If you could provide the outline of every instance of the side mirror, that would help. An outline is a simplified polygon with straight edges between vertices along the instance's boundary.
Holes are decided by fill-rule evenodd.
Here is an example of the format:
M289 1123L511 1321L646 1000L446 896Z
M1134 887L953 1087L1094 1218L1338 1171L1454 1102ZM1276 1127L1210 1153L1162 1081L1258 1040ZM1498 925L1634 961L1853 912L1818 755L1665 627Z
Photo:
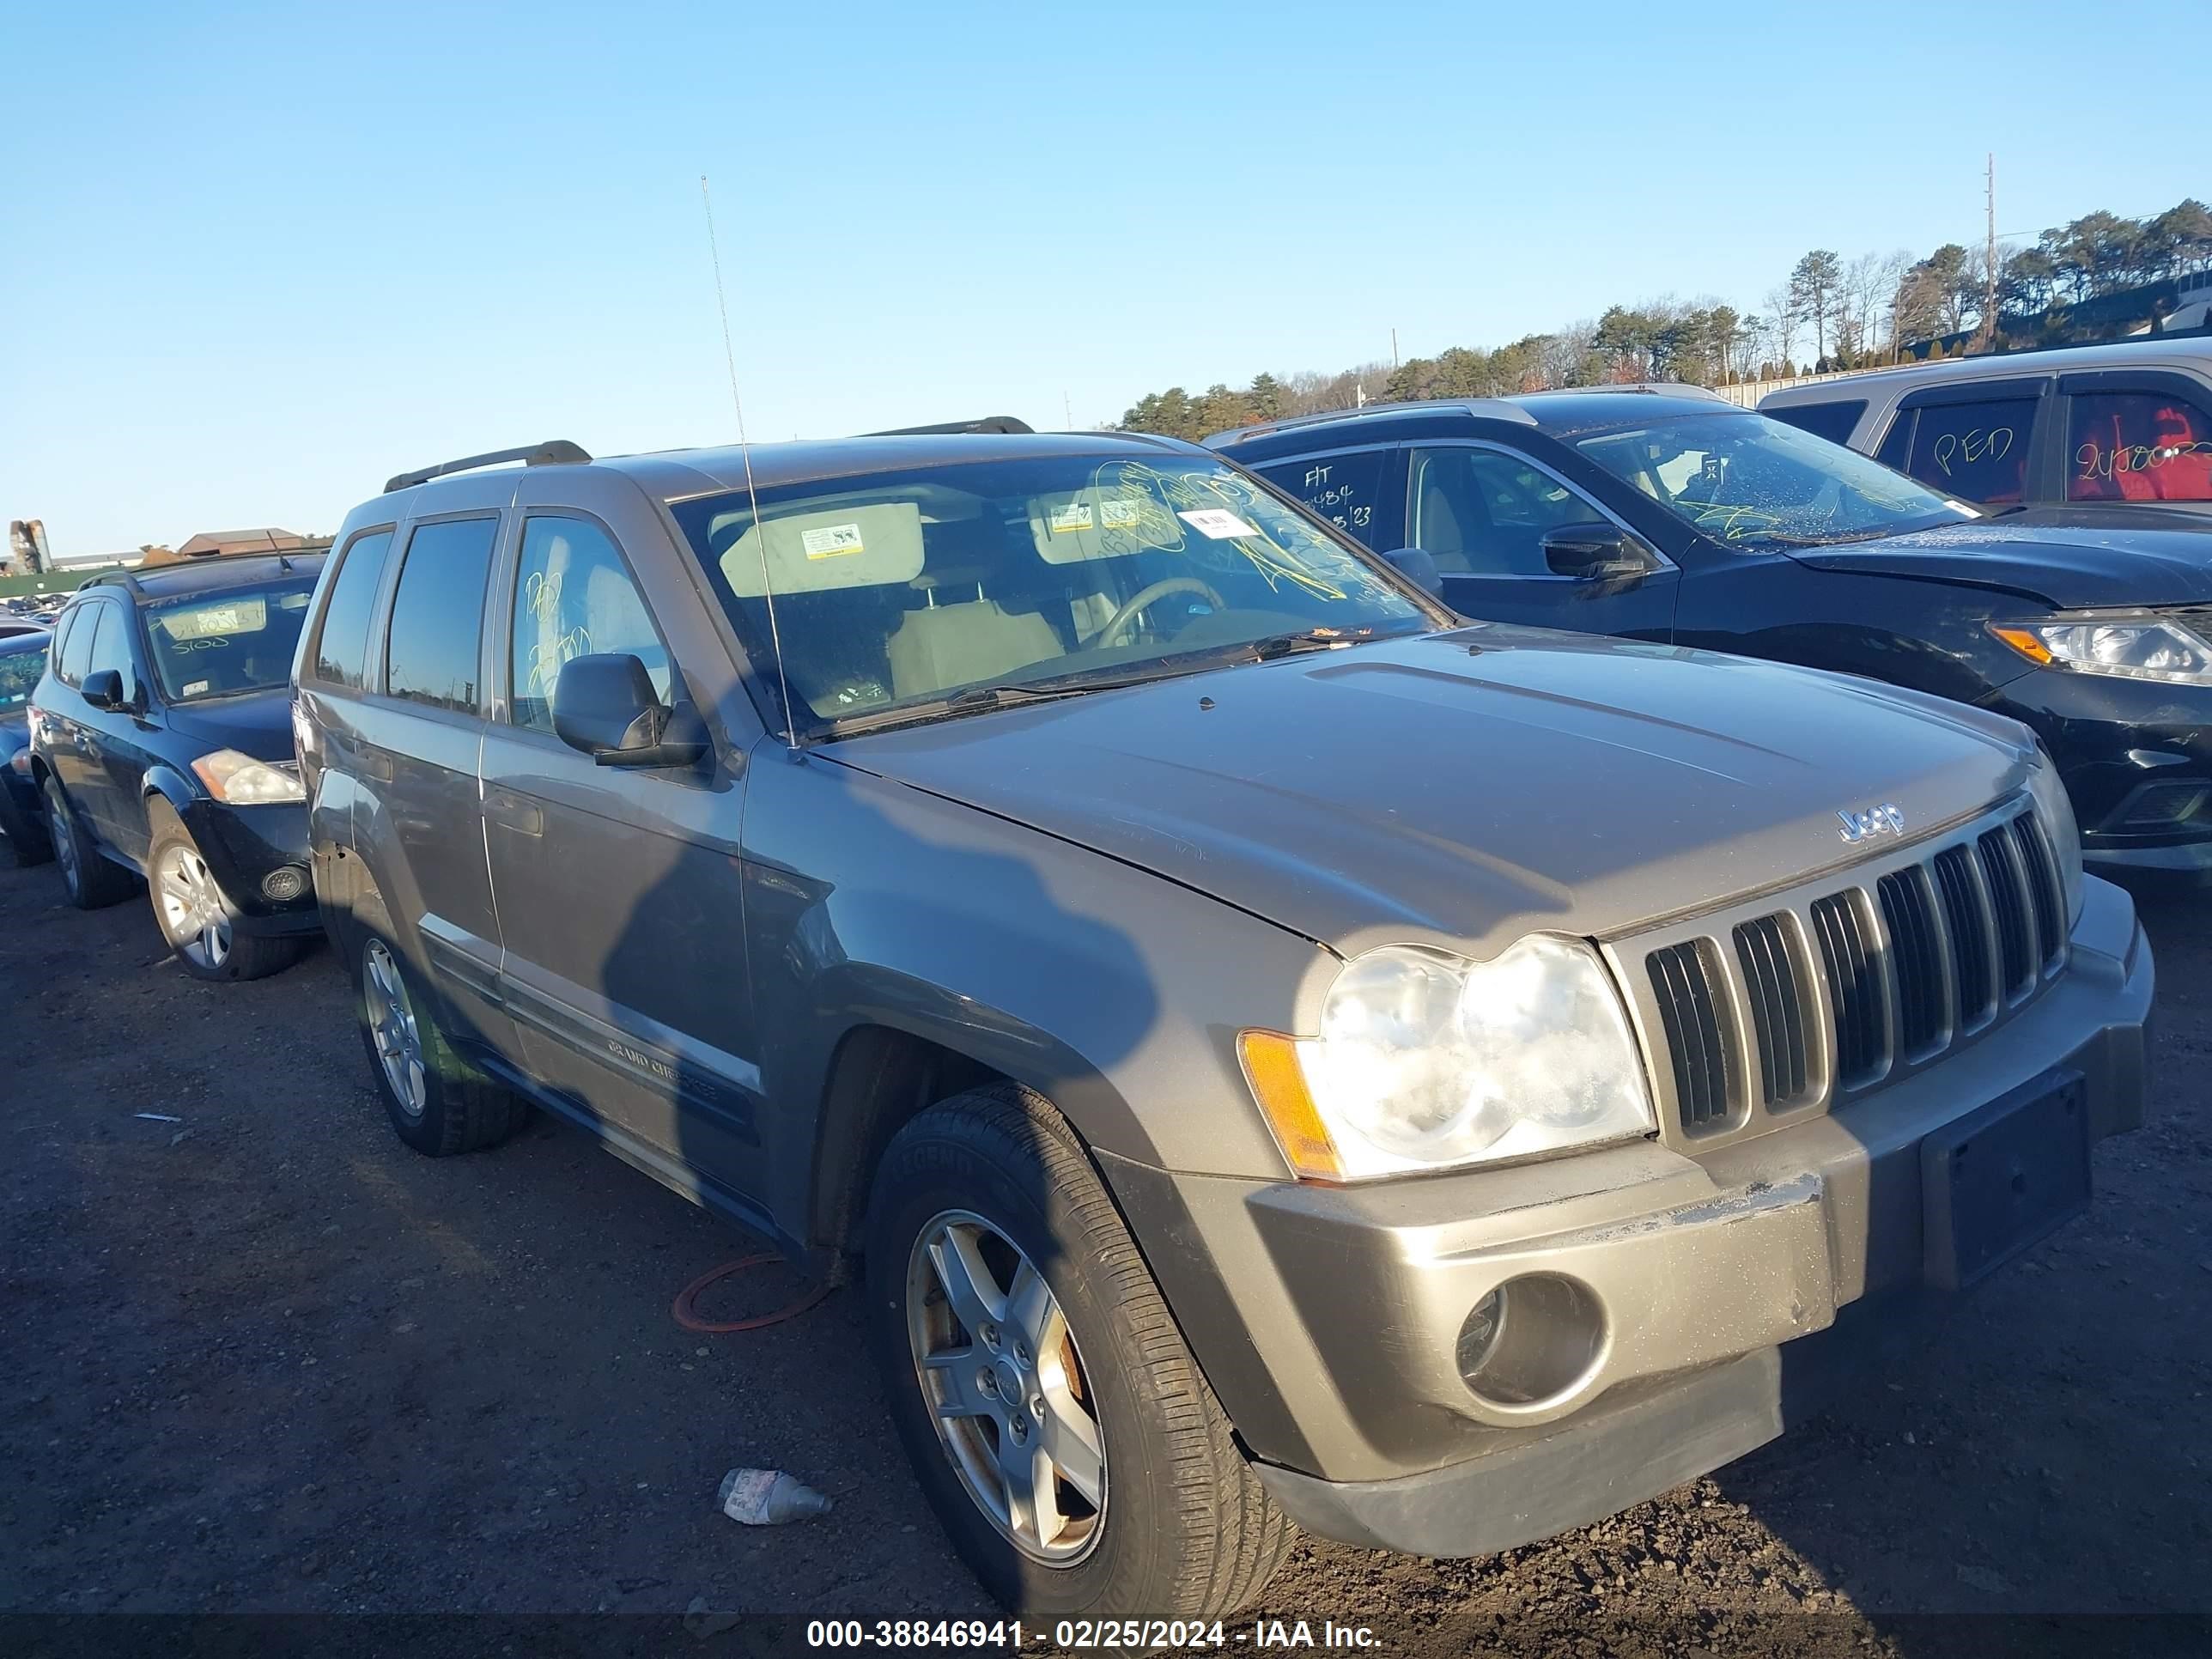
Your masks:
M562 665L554 691L552 712L556 733L568 745L590 756L600 765L657 768L694 765L708 752L707 735L696 714L688 708L676 712L661 704L643 663L634 654L598 653L575 658Z
M112 668L105 668L91 672L86 676L80 689L83 699L94 708L114 709L122 706L125 701L122 679L119 671Z
M1403 547L1384 552L1382 556L1397 572L1432 596L1442 598L1443 589L1440 574L1433 556L1426 550L1417 547Z
M1580 580L1610 581L1640 576L1648 572L1650 565L1639 545L1624 530L1608 521L1577 522L1553 527L1540 538L1547 563L1553 573Z

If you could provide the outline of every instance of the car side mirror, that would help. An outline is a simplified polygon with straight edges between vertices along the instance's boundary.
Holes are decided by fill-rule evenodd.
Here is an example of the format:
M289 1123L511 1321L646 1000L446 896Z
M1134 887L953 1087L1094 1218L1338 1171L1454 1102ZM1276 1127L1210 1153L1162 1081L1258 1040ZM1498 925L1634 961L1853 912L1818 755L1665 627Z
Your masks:
M90 706L101 709L116 709L125 703L122 678L119 671L112 668L102 668L88 673L80 688L81 695Z
M1426 550L1417 547L1403 547L1384 552L1381 556L1398 573L1433 597L1442 597L1443 589L1439 570L1433 556Z
M1644 575L1650 567L1638 544L1623 529L1607 521L1598 520L1555 526L1540 538L1547 564L1554 574L1580 580L1610 581Z
M703 724L688 705L674 711L661 703L642 661L634 654L595 653L577 657L562 665L554 690L552 712L556 734L568 745L590 756L600 765L656 768L695 765L709 748Z

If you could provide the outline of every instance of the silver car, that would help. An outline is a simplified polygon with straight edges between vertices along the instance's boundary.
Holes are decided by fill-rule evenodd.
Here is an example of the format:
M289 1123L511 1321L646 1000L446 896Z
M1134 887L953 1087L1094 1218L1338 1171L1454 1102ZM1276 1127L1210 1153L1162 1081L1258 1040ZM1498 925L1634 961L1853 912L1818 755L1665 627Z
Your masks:
M1761 399L1759 411L1875 457L1953 497L1982 507L2089 508L2160 507L2212 516L2212 337L2201 336L1943 360L1784 387Z

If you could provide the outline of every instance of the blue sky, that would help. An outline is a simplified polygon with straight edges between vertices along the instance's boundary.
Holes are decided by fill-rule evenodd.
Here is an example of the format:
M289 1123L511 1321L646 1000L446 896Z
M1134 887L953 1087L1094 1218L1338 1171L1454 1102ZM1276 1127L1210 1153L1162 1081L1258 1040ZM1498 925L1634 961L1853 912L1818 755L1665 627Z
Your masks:
M2203 103L2200 58L2073 5L2012 4L1968 14L1920 6L1363 4L920 6L47 7L1 4L0 519L42 516L58 552L88 552L252 523L325 531L401 467L557 434L601 453L727 441L734 435L697 180L711 175L750 434L756 441L1007 411L1041 425L1109 421L1146 391L1382 358L1491 343L1663 293L1758 302L1808 246L1886 252L1980 235L1984 152L1998 154L2000 229L2029 233L2099 206L2136 215L2212 191L2187 115Z

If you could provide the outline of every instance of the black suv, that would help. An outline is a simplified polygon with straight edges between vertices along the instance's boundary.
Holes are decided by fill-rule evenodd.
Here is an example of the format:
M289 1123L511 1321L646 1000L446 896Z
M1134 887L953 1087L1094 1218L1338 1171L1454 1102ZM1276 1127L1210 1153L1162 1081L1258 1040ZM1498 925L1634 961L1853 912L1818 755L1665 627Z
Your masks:
M45 799L49 833L72 902L87 909L118 902L146 876L156 922L181 963L194 976L218 980L255 979L288 965L318 926L307 866L306 817L289 723L291 658L322 560L319 555L228 556L99 579L81 588L57 623L48 668L33 696L30 768Z
M1434 561L1444 599L1464 616L1671 642L1863 675L2010 715L2033 728L2058 765L2081 824L2085 857L2094 868L2212 877L2212 536L2181 514L2132 523L2062 508L1994 520L1834 443L1690 387L1660 386L1384 406L1228 431L1206 441L1378 550L1423 549Z

